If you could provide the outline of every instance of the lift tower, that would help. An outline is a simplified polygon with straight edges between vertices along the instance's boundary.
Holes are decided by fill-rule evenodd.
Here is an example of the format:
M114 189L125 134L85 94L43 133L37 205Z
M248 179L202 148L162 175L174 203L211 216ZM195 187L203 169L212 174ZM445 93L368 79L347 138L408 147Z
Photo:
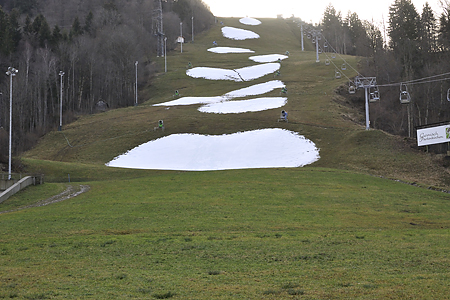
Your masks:
M165 36L163 32L163 24L162 5L161 0L154 0L154 8L152 18L152 27L153 33L155 36L157 40L156 47L157 45L157 56L160 57L164 56L164 38Z

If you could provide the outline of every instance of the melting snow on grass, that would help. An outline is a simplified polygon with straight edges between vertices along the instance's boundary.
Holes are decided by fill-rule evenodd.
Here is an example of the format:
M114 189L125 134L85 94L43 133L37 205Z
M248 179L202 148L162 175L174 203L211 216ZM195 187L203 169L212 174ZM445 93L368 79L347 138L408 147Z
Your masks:
M238 82L253 80L274 72L280 69L281 65L278 63L267 63L259 65L230 70L230 69L213 68L209 67L197 67L187 70L186 74L194 78L203 78L211 80L232 80Z
M184 97L174 100L166 102L152 105L155 106L170 106L183 105L204 104L215 103L224 101L229 100L234 98L243 97L249 96L260 95L273 91L274 89L286 87L282 81L278 80L273 80L268 82L257 84L244 88L229 92L221 96L201 97Z
M313 142L294 132L276 128L270 128L224 135L175 134L142 144L126 153L117 157L106 165L112 167L143 169L175 170L198 171L236 169L288 167L298 167L310 164L319 159L319 150Z
M227 53L252 53L256 52L249 49L242 48L228 47L215 47L207 49L207 51L215 53L222 53L220 54Z
M262 22L258 20L253 18L245 17L246 18L242 18L238 21L241 23L245 25L260 25L261 23Z
M259 63L263 63L274 62L278 61L278 59L283 60L288 58L289 57L285 55L275 54L269 54L267 55L263 55L253 56L249 57L249 59Z
M238 113L253 112L267 110L281 107L285 105L287 101L287 98L281 97L266 97L264 98L259 98L246 100L234 101L228 101L208 104L199 108L199 112L212 113L225 114L234 113Z
M222 32L223 36L230 39L237 40L255 39L260 37L258 34L252 31L243 29L225 26L226 27L222 27Z

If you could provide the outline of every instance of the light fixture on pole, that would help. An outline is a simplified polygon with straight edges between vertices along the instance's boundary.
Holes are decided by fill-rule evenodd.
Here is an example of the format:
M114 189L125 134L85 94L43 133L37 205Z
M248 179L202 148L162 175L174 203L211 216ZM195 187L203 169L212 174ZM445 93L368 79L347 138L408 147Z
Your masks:
M12 79L18 72L18 70L12 67L8 67L8 72L7 70L6 75L10 76L10 105L9 134L9 157L8 180L11 180L11 173L12 173L11 169L11 165L12 145L12 90L13 92L12 85Z
M60 114L60 121L58 131L61 131L62 129L62 115L63 97L63 77L65 73L62 71L59 72L60 80L60 111L59 116Z
M135 64L135 106L139 105L138 104L138 61L136 61Z

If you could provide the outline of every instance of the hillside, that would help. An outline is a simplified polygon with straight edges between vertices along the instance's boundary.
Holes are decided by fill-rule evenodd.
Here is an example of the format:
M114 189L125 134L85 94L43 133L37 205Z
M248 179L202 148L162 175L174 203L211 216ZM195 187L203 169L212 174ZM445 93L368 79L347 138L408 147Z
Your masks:
M435 157L413 149L407 140L375 130L365 131L360 99L334 93L347 79L335 80L333 68L317 62L310 43L305 52L300 52L297 28L283 20L263 19L261 25L250 27L240 25L238 19L223 19L224 25L240 27L257 32L262 38L255 40L235 41L222 38L220 25L185 45L168 56L168 72L164 73L164 59L159 57L156 66L160 71L139 95L139 105L83 117L42 138L38 146L25 154L22 160L30 171L45 173L45 184L25 189L0 204L0 298L37 299L375 299L446 299L449 293L450 265L449 258L450 194L377 177L381 176L427 185L446 186L445 170ZM190 133L220 136L224 134L269 128L296 133L315 143L320 152L320 160L304 167L255 168L206 171L148 170L106 167L105 162L149 140L157 142L180 133ZM290 52L289 58L282 60L279 79L286 83L288 101L285 106L268 110L227 114L204 113L197 110L201 104L182 106L152 106L174 100L174 91L178 89L181 97L216 96L274 79L273 73L248 82L196 79L186 75L188 61L195 67L239 68L258 65L247 58L250 54L218 54L207 51L214 40L221 46L250 48L258 55ZM279 147L281 153L292 145L281 143L257 147L249 155L257 156L268 148ZM277 122L281 109L289 111L289 123ZM263 96L279 97L282 93L278 87ZM165 124L165 131L153 130L161 118ZM196 150L201 154L218 150L217 146ZM189 145L179 151L182 156L198 145ZM353 66L358 67L358 58L344 57ZM163 160L164 154L147 153Z
M409 141L377 130L364 131L363 96L360 91L356 104L335 92L338 87L346 84L346 78L334 79L333 67L324 65L325 55L321 55L322 63L316 63L312 44L305 38L306 52L301 52L298 29L284 20L266 19L258 26L241 25L237 19L224 19L224 25L249 29L261 35L260 39L240 41L224 38L220 31L222 26L218 24L207 33L196 37L195 42L183 44L183 53L178 50L169 53L167 58L168 72L164 74L164 58L158 58L157 62L160 72L139 95L140 106L108 111L104 113L80 117L77 121L66 126L62 132L52 132L44 137L35 148L23 156L31 171L47 171L35 160L102 165L132 148L145 142L176 133L221 134L265 128L281 127L301 134L314 142L320 150L320 159L312 166L337 168L435 186L446 187L449 183L447 170L441 166L445 163L442 157L433 156L414 149ZM233 69L256 64L248 59L248 54L219 54L205 51L212 46L212 41L217 41L219 46L248 48L254 50L256 55L290 52L290 57L282 63L280 79L288 86L288 102L285 108L289 113L289 124L276 123L280 109L274 109L265 111L239 114L207 114L197 111L198 105L170 108L151 105L173 100L175 90L179 90L182 96L208 96L221 95L232 90L248 86L248 83L196 79L186 76L186 69L189 61L194 67L203 66ZM161 118L165 124L165 132L152 131ZM344 57L354 68L358 68L358 57ZM274 78L271 74L250 82L254 85ZM356 74L351 69L344 72L347 77L352 77ZM275 90L267 95L279 96L279 91ZM338 67L342 62L338 57L335 62Z

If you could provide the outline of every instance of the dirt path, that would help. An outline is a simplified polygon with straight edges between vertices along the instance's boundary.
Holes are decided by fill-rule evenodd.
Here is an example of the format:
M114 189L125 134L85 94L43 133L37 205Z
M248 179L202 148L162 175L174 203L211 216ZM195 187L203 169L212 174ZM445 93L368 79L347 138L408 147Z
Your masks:
M17 211L29 208L36 207L44 206L62 201L75 197L83 193L88 191L91 187L87 185L71 186L71 185L67 187L67 189L59 194L33 204L6 211L0 211L0 214Z

